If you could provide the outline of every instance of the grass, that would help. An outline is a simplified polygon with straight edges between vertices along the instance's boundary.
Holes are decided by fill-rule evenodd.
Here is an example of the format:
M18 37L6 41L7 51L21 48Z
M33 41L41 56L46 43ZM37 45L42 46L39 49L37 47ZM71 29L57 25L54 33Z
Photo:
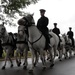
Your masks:
M0 58L0 61L3 61L6 55L5 51L3 50L2 58ZM31 56L31 52L29 50L28 52L28 58L32 57ZM11 57L11 59L16 59L13 57ZM14 55L16 51L15 49L14 53ZM22 58L24 58L23 55Z

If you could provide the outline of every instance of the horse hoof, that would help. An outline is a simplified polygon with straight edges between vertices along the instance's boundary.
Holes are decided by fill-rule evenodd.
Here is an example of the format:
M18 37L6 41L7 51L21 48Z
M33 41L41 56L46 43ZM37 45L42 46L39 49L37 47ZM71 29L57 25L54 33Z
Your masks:
M46 70L46 67L43 67L43 70Z
M25 63L22 64L25 65Z
M21 64L21 63L20 61L17 65L19 68Z
M5 68L5 66L3 66L2 69L3 71Z
M29 69L29 73L33 73L33 72L32 68L30 71Z
M55 55L58 56L58 54Z
M59 60L60 61L62 61L61 57Z
M54 64L52 64L51 63L50 68L53 68Z
M67 57L64 58L67 59Z
M59 61L62 61L62 59L59 59Z
M36 67L36 63L34 63L34 67Z
M24 66L23 69L26 70L27 68L27 66Z
M12 63L10 67L11 67L12 69L13 65Z
M47 59L48 60L50 60L49 56Z

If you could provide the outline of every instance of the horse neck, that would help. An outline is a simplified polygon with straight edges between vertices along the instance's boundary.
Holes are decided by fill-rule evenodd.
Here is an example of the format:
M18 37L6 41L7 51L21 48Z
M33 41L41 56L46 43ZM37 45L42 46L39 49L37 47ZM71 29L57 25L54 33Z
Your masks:
M17 39L18 41L22 41L25 40L26 37L25 34L23 36L19 36L18 34Z
M9 36L7 32L5 32L2 38L3 43L4 42L7 41L8 37Z
M32 26L28 27L28 32L30 40L31 39L35 39L40 38L38 37L42 35L41 34L37 27L35 26Z

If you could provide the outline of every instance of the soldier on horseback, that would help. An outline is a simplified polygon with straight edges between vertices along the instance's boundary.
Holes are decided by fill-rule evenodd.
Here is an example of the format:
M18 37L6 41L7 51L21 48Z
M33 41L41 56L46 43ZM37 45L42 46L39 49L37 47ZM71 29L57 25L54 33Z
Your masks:
M69 27L69 31L67 33L68 37L72 40L72 47L74 47L74 37L73 39L74 34L71 27Z
M59 40L59 45L57 46L61 46L60 45L61 40L59 34L60 34L60 30L61 29L57 28L57 23L54 23L54 27L52 31L58 36L60 41Z
M46 39L46 47L48 48L52 47L50 45L50 40L48 30L48 26L47 28L49 21L49 20L45 15L46 10L42 9L40 9L40 13L41 17L38 19L37 23L37 27L42 33L45 37Z

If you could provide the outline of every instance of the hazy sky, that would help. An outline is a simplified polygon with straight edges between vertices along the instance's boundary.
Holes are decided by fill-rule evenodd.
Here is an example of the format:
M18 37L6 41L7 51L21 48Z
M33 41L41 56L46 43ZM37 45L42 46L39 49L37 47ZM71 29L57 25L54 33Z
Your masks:
M72 27L73 33L75 30L75 0L40 0L38 3L33 5L33 4L29 6L24 10L27 12L34 13L34 18L36 23L37 23L37 19L38 20L40 16L39 9L43 8L44 9L46 10L45 17L46 15L49 19L49 26L48 24L49 29L52 29L54 27L53 23L56 22L58 23L58 27L60 28L61 34L64 33L66 33L69 29L67 28ZM13 30L13 27L12 30L13 32L17 29Z

